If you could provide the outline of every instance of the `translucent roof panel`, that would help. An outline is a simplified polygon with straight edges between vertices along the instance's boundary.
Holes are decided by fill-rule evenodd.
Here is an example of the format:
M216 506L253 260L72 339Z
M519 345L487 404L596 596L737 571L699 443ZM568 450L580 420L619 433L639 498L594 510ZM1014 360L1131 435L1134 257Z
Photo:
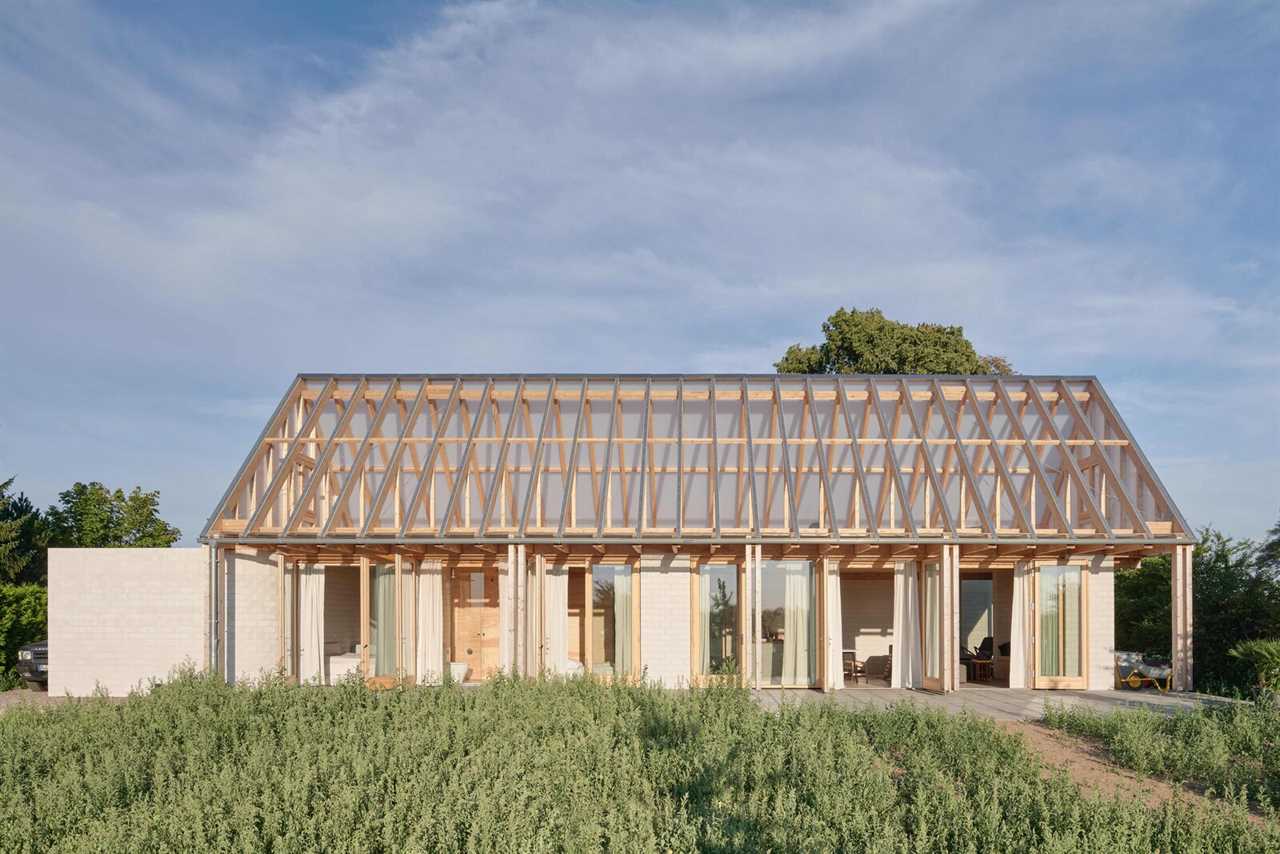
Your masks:
M1119 543L1191 542L1193 534L1095 377L699 375L305 375L293 381L200 537L246 543L635 542L895 542Z

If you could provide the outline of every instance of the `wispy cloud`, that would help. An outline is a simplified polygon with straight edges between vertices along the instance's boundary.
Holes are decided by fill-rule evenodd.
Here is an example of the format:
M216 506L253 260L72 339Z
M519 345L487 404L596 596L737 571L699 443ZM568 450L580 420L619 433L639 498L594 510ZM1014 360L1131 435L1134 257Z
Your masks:
M340 81L308 77L311 58L283 64L273 44L179 51L146 25L80 6L28 7L0 30L0 239L12 309L0 318L4 382L23 415L8 419L0 466L43 484L107 471L176 492L185 507L211 506L258 428L253 422L296 370L766 370L788 342L815 338L820 320L837 305L879 305L896 318L963 323L984 351L1008 354L1024 370L1097 373L1158 398L1266 377L1276 367L1277 251L1256 230L1233 227L1231 211L1266 210L1249 153L1232 148L1231 130L1258 118L1250 103L1197 98L1173 82L1196 72L1184 57L1201 57L1195 6L1137 5L1005 10L976 4L909 3L783 8L728 3L705 7L583 7L503 2L453 5L374 51ZM1193 417L1134 403L1133 426L1175 460L1200 442ZM1269 485L1205 507L1196 489L1174 490L1189 515L1256 533ZM40 427L68 398L102 415L91 447ZM108 464L114 437L156 429L150 411L181 413L128 468ZM1271 452L1251 431L1213 457L1228 465ZM1255 423L1276 423L1277 401L1268 395L1238 401ZM1226 61L1198 72L1229 84L1247 73ZM222 474L205 481L182 473L209 468Z

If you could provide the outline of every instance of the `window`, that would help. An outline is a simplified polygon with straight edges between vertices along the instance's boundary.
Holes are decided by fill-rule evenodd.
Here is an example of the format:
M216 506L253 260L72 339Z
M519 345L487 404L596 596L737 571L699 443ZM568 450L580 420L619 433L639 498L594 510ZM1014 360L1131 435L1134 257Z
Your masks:
M699 567L699 576L700 662L702 675L710 675L734 673L740 669L739 636L738 626L739 614L739 575L737 565L712 564Z

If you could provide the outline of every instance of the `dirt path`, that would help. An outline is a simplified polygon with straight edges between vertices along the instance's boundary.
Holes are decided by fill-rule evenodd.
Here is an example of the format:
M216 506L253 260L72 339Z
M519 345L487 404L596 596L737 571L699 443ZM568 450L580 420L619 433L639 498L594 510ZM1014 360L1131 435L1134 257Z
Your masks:
M1193 797L1203 797L1196 793L1164 781L1140 776L1111 762L1101 748L1083 739L1054 730L1038 723L1023 721L1003 721L998 724L1007 731L1021 735L1029 746L1049 765L1065 769L1073 781L1084 791L1115 797L1138 797L1149 806L1157 806L1180 793Z

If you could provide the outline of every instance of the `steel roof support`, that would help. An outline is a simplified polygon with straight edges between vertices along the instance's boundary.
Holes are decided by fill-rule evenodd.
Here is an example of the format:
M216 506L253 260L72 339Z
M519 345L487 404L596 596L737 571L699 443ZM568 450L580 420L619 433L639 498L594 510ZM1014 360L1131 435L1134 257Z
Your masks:
M596 507L597 536L603 536L605 527L605 507L610 491L610 481L612 466L612 456L619 403L620 380L615 380L614 384L610 409L609 432L606 444L602 484Z
M970 401L975 413L975 417L984 436L989 443L994 466L1010 497L1010 503L1025 533L1032 539L1036 539L1035 526L1033 521L1029 521L1006 466L1003 455L997 445L993 432L977 398L976 392L970 380L965 379L965 395ZM993 535L997 537L999 532L993 529Z
M442 445L440 439L451 422L454 413L459 409L463 380L456 379L444 411L435 429L416 485L406 508L406 512L398 534L401 538L405 537L414 520L421 503L422 492L427 486L429 479L434 477L434 465ZM365 537L376 516L376 512L368 516L361 532L361 537ZM382 501L377 501L374 510L380 511ZM384 482L382 491L385 497L387 483Z
M517 385L513 398L511 412L502 436L489 493L486 497L485 506L478 530L482 536L488 532L491 517L500 489L509 448L510 438L519 414L519 409L525 386L525 382L522 378L517 381Z
M969 459L962 446L958 426L947 407L941 386L937 379L932 379L932 390L948 430L955 439L958 458L964 478L968 481L974 504L977 509L984 528L992 538L997 534L994 523L989 514Z
M834 502L828 465L816 411L816 402L813 395L810 379L806 376L804 382L805 393L808 404L811 425L815 439L814 452L818 459L821 482L824 493L828 521L828 529L833 537L840 538L839 522L835 512Z
M557 539L562 538L569 518L569 506L576 490L577 472L577 458L580 434L585 415L588 386L588 381L584 379L582 383L582 391L579 402L579 406L567 464L567 468L563 476L567 476L564 485L564 492L560 517L556 535Z
M878 521L870 503L858 439L847 403L847 393L842 379L838 375L835 379L836 391L842 416L849 436L858 493L860 497L867 524L868 531L874 536L878 536Z
M1108 538L1114 537L1111 527L1099 510L1088 487L1086 480L1077 462L1073 451L1054 423L1035 381L1028 381L1026 384L1033 403L1055 439L1068 467L1068 472L1075 482L1078 491L1095 522L1105 533Z
M639 499L635 532L637 537L641 536L649 513L647 504L648 496L649 445L648 432L651 402L651 381L646 380L643 400L640 425L641 457L638 492Z
M1023 444L1024 452L1034 473L1034 477L1038 477L1050 502L1050 506L1067 536L1074 537L1074 530L1056 493L1052 487L1034 446L1027 435L1005 386L1002 378L997 377L993 381L997 396L1006 408L1007 416L1014 431ZM1035 521L1033 517L1031 531L1035 532ZM1034 479L1031 489L1034 495Z
M400 461L405 443L405 437L412 429L426 399L429 380L423 380L389 458L383 480L371 503L363 529L368 527L369 520L376 517L380 510L382 501L388 492L388 486L394 478L398 478ZM343 484L321 531L320 536L329 536L338 516L336 510L345 507L357 480L357 473L361 471L365 461L372 448L372 429L365 439L353 460L351 474ZM380 419L375 419L376 424L381 424Z
M306 437L313 431L325 406L333 395L337 387L337 379L330 379L323 388L313 407L290 444L289 450L281 461L278 469L267 489L261 496L257 507L245 526L245 532L250 533L258 528L287 478L292 477L292 470L302 445L311 440Z
M327 474L338 447L337 438L340 433L347 429L357 407L357 400L362 394L368 383L362 383L353 394L350 402L340 418L295 503L284 529L286 533L293 533L299 524L307 504L312 498L318 486ZM371 436L386 413L398 387L398 381L392 381L388 386L362 441L361 450L367 445ZM354 476L354 467L350 475Z
M773 383L773 394L777 409L777 422L779 431L781 460L788 503L791 515L791 530L795 536L799 537L799 521L788 445L786 424L783 414L782 400L779 380L775 377Z
M1123 481L1115 471L1105 454L1105 450L1066 384L1059 380L1057 386L1060 396L1065 399L1073 417L1082 428L1093 445L1094 451L1107 474L1115 484L1120 497L1134 521L1140 528L1146 537L1152 537L1151 529L1143 518L1137 505L1129 494ZM1105 518L1107 508L1101 507L1101 516Z
M759 512L756 476L755 459L749 403L749 380L744 376L741 381L741 400L747 457L749 472L749 509L751 520L750 528L752 536L760 537L763 531L761 517Z
M458 478L451 492L440 523L439 533L443 536L448 534L459 496L469 486L470 476L465 470L469 464L475 441L485 417L484 407L491 402L494 385L493 378L488 378L476 407L476 412L468 434L468 437L458 461L457 470Z
M530 464L530 478L519 521L517 535L523 538L526 534L528 517L537 493L542 473L542 459L544 451L544 439L551 417L552 408L558 388L558 380L552 378Z
M720 530L719 463L717 429L716 395L715 378L710 378L708 395L709 403L708 409L711 457L708 464L709 487L711 499L711 517L710 521L714 536L720 537Z
M870 407L874 412L885 441L886 466L890 469L893 483L903 510L904 527L913 538L918 535L911 508L907 502L907 495L899 469L893 442L895 437L890 430L881 411L879 390L874 379L868 378L869 399ZM958 531L953 527L949 533L958 537Z

